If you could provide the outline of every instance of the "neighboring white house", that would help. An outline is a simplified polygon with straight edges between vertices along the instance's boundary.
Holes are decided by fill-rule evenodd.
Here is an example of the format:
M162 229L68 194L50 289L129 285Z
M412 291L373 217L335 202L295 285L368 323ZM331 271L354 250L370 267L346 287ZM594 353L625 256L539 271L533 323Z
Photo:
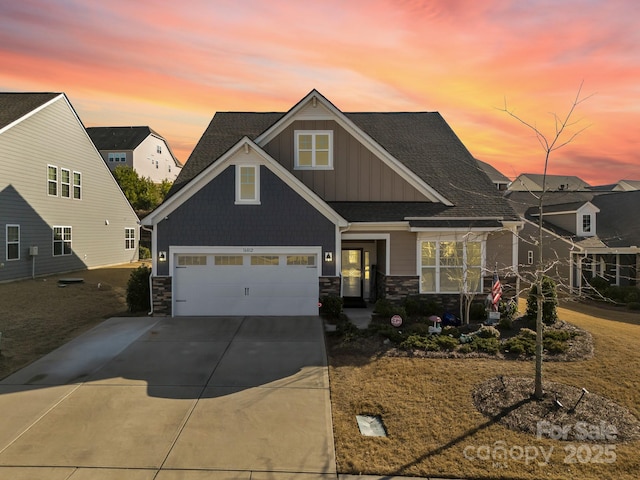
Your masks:
M87 131L109 168L113 170L118 166L128 166L134 169L140 177L150 178L154 183L160 183L164 180L174 181L182 168L181 163L176 159L167 142L164 138L148 126L126 126L122 127L88 127Z
M62 93L0 93L0 281L5 281L136 261L138 257L139 226L137 216L107 168L66 96Z

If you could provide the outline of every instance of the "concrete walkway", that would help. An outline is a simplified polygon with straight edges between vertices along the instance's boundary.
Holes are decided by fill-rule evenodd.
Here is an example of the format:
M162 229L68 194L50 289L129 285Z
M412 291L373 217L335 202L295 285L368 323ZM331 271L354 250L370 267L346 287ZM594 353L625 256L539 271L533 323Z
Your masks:
M135 318L113 318L26 368L0 382L0 479L59 480L155 480L288 479L316 480L337 478L331 419L328 376L322 322L316 317L276 318L260 317Z

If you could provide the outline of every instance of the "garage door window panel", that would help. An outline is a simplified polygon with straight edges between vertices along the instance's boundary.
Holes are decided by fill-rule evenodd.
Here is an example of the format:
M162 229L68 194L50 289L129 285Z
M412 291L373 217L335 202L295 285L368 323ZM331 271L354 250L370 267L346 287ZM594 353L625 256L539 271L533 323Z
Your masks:
M214 262L216 266L243 266L243 257L235 255L216 255L214 258Z
M280 262L279 261L279 256L267 255L251 255L251 265L256 266L278 266Z
M315 256L311 255L287 255L287 266L315 266Z
M207 265L207 259L206 255L178 255L178 266L203 266Z

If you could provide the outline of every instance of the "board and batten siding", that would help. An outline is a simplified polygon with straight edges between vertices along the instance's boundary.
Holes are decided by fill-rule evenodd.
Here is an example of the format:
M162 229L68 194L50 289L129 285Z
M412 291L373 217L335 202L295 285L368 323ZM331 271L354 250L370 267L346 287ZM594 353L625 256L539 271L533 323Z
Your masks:
M337 123L331 120L299 120L294 122L264 147L265 151L290 171L307 186L326 201L430 201L421 193L387 165ZM294 164L295 130L333 130L333 170L296 170Z
M32 260L29 254L29 246L37 246L39 251L35 261L35 275L43 275L94 267L124 263L137 260L137 240L139 236L137 217L81 124L63 97L59 97L55 102L0 134L0 263L5 264L0 269L0 281L32 276ZM58 196L49 196L47 188L47 165L57 166L59 181L62 168L81 173L81 200L73 199L73 180L71 180L71 198L60 197L61 188L58 181ZM72 226L72 255L53 257L53 226ZM6 261L6 224L20 224L20 261ZM136 244L133 250L125 250L125 228L135 228Z

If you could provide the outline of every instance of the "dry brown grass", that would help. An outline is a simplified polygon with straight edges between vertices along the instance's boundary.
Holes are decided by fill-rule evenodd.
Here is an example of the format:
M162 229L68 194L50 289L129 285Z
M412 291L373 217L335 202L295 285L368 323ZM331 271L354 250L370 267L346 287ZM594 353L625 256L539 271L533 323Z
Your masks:
M556 441L510 430L478 412L473 403L472 392L477 385L496 376L533 377L533 362L486 359L450 359L370 357L363 353L350 353L341 351L330 355L330 377L338 471L348 473L475 478L533 479L537 478L636 479L640 470L640 459L637 454L638 442L619 444L612 447L616 457L613 463L581 462L571 454L571 444L577 450L583 443ZM548 362L544 364L544 379L587 389L627 408L637 419L640 415L640 314L616 311L607 320L608 310L596 311L598 317L560 308L559 317L592 333L596 352L593 358L578 362ZM481 460L474 454L480 446L496 447L500 441L517 456L518 447L536 449L541 462L540 446L546 454L553 447L548 464L509 458L505 461ZM381 415L389 434L387 438L364 437L360 435L355 419L356 414ZM587 453L582 447L580 460L607 460L596 451L607 442L602 442ZM564 463L573 458L577 463Z
M0 317L0 331L2 335L0 342L0 379L28 364L65 343L109 317L127 315L126 294L126 285L131 271L141 264L135 263L1 284L0 285L1 310ZM85 283L58 287L59 278L83 278Z

